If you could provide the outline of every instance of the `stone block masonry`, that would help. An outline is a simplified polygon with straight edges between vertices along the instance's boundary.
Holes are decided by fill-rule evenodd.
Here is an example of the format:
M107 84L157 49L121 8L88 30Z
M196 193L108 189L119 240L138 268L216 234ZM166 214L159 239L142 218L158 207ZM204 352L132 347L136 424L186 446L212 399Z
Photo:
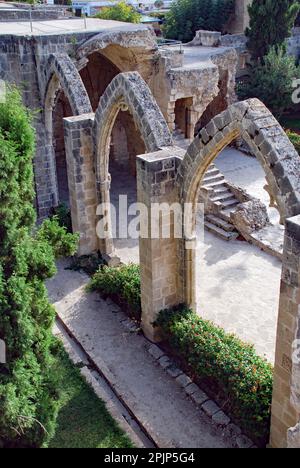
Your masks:
M159 331L152 326L159 311L182 302L183 297L176 253L178 249L178 240L172 235L168 238L160 237L165 229L174 232L174 217L161 215L160 222L161 231L159 238L152 238L152 222L151 211L154 204L166 203L170 205L179 201L178 193L175 183L175 175L178 166L181 162L182 150L174 148L166 148L160 151L137 157L137 180L138 202L143 204L147 208L146 219L141 218L141 225L148 226L148 236L140 239L140 254L142 297L142 326L147 337L153 341L159 341Z
M70 196L70 203L72 218L72 224L74 232L80 233L79 255L85 255L97 250L98 246L98 240L96 232L96 211L97 207L96 190L94 167L94 153L92 129L94 118L94 114L87 114L76 117L64 118L67 166L68 170L68 181Z

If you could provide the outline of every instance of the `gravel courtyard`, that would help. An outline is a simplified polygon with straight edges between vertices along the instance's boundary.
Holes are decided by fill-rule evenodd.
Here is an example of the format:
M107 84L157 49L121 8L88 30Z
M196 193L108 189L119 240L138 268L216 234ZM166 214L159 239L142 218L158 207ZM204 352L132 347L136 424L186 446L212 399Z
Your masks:
M227 330L235 333L241 338L253 344L260 355L265 356L269 361L274 362L279 292L281 271L281 261L261 251L256 247L245 242L237 241L226 242L205 230L204 238L199 244L197 266L197 282L198 312L202 317L210 319ZM232 148L226 148L214 162L228 180L245 189L252 195L258 198L268 206L269 196L263 188L266 182L264 173L258 161ZM117 204L118 194L127 193L130 204L136 200L135 178L129 176L121 177L117 169L112 175L112 201ZM115 242L117 254L124 263L139 263L138 240L130 240L120 239ZM277 211L273 208L268 211L272 223L278 222L279 218Z

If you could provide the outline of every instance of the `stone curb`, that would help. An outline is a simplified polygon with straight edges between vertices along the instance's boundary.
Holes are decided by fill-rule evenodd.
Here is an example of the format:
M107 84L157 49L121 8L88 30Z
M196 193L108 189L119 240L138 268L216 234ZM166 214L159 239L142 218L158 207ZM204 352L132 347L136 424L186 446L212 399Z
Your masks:
M149 344L148 352L154 360L158 364L166 371L185 392L187 396L191 399L198 408L210 418L213 424L217 429L222 431L223 436L231 439L235 448L256 448L255 444L248 437L244 435L239 427L232 423L230 417L226 415L218 405L197 385L193 382L191 378L178 368L174 362L155 344Z

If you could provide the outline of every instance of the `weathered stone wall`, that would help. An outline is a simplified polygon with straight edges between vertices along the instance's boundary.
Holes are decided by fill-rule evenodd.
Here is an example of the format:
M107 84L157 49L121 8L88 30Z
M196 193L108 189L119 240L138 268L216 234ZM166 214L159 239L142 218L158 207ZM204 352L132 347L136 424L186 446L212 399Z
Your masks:
M123 111L121 110L117 117L112 132L110 158L110 164L115 162L120 166L122 166L134 176L136 175L136 156L140 154L144 154L146 150L145 144L136 126L133 118L129 111Z
M94 168L94 145L93 134L94 114L87 114L76 117L64 118L66 149L66 155L68 171L68 181L70 196L70 204L72 216L72 224L74 232L80 233L79 255L89 254L96 251L98 247L98 241L96 233L96 210L97 206L96 191L96 182Z
M271 446L279 448L294 447L300 448L299 430L300 416L300 390L299 377L300 373L299 350L300 348L299 343L294 347L295 340L299 340L300 334L300 317L299 313L300 307L299 284L300 234L300 220L298 215L287 220L286 225L281 286L280 297L276 352L274 378L274 383L272 407L271 438ZM298 424L298 431L295 429Z
M105 90L110 83L113 79L120 71L114 64L103 55L98 52L95 52L89 56L88 62L84 68L79 72L90 99L92 107L94 111L97 109L99 102L100 98L103 94Z
M159 52L153 32L138 25L131 25L117 30L112 29L93 32L86 31L69 34L21 36L0 35L0 77L20 85L23 91L25 105L34 110L42 110L36 115L35 124L37 132L37 146L35 160L35 170L38 216L44 217L48 215L52 207L57 205L62 198L58 186L58 173L61 163L65 168L65 159L61 118L73 115L88 113L97 108L100 97L116 75L125 71L138 71L150 87L172 131L174 126L176 101L183 98L189 100L188 117L188 137L193 138L196 123L206 107L219 92L220 74L229 67L228 82L222 82L226 88L222 96L223 103L228 103L232 100L236 56L233 50L218 54L216 59L196 72L182 68L182 57L178 54L170 54L166 51ZM57 167L53 140L56 140L56 154L59 158ZM135 145L142 150L142 144ZM133 143L129 138L129 146ZM222 110L217 106L216 111Z
M142 325L147 336L153 341L160 341L159 330L153 326L158 313L163 308L184 302L191 307L195 307L195 246L196 206L203 176L210 165L222 149L238 136L242 136L253 150L263 167L286 225L277 337L272 410L271 437L271 446L275 448L288 447L299 447L300 407L300 386L299 382L300 370L300 315L299 275L300 269L300 209L299 184L300 162L298 154L277 121L263 104L257 100L249 100L232 106L226 111L213 119L197 136L182 159L182 150L172 148L138 157L138 200L144 203L149 209L154 202L173 204L179 202L192 204L193 210L185 220L191 222L190 236L180 239L170 236L166 240L161 233L158 237L149 236L140 239L140 248L142 291ZM170 217L162 217L161 222L163 227L174 227ZM149 211L144 216L144 225L150 224ZM177 285L172 291L168 289L168 284ZM262 220L254 220L256 224L260 224Z
M161 214L160 220L161 232L159 237L152 237L153 219L151 215L154 204L166 203L170 206L179 202L178 188L176 184L176 174L184 151L174 147L137 157L137 180L138 202L143 204L147 209L142 215L141 224L146 231L140 239L140 255L142 298L142 323L143 331L151 341L160 341L159 330L153 327L153 323L157 317L159 311L184 302L183 285L177 254L179 250L179 240L172 235L164 239L163 232L174 232L174 217Z
M25 7L21 8L2 8L0 3L0 22L15 21L29 21L31 16L32 21L55 20L70 17L72 17L72 13L68 12L66 8L58 6L46 6L44 7L32 6L28 8Z
M249 18L248 7L252 2L252 0L235 0L235 8L234 15L226 26L225 29L228 33L233 34L237 34L244 33L245 29L249 26Z
M37 197L37 209L40 217L47 216L51 208L57 204L59 200L54 153L53 150L52 115L57 99L58 92L62 87L72 109L73 115L90 112L89 103L81 81L74 65L75 61L78 68L87 65L83 57L75 58L77 49L88 40L98 34L94 32L83 32L65 35L50 35L29 37L13 36L0 36L0 78L19 85L22 90L25 105L34 110L42 110L36 116L34 121L37 133L37 146L35 158L35 174ZM57 123L61 115L58 111L55 124L56 128L60 125L58 146L62 146L62 124ZM97 97L93 93L95 89L89 89L95 108ZM124 39L127 33L119 34L119 41ZM136 57L132 57L131 67L134 67ZM107 85L111 78L107 75ZM101 71L101 66L98 70L98 76ZM132 41L135 36L131 32ZM81 75L86 76L83 70ZM146 32L141 32L141 36ZM64 116L68 116L68 111Z
M217 48L210 58L209 51L207 60L203 62L201 67L198 62L194 67L184 67L184 55L166 48L159 51L153 71L153 75L149 81L149 85L161 109L171 131L174 131L175 121L175 107L178 100L186 98L192 100L189 110L189 122L191 130L188 138L193 138L196 125L206 108L221 91L225 97L226 103L225 108L235 100L235 95L234 91L237 60L235 49ZM214 115L225 109L216 108ZM227 76L227 80L221 80L225 72ZM219 87L221 81L223 88L222 92Z
M70 54L74 53L74 35L28 36L0 35L0 78L18 85L23 93L24 104L31 109L41 111L35 114L34 124L36 129L37 141L34 163L35 169L35 180L37 196L36 203L39 217L44 217L48 215L51 207L57 205L57 186L55 162L53 155L53 146L49 144L49 137L52 143L52 135L47 135L45 100L46 90L54 70L49 65L49 57L54 54ZM80 33L75 40L78 42L86 40L92 33ZM82 98L82 93L76 95L76 91L72 85L71 90L74 97L74 101L80 103ZM78 108L81 113L83 109L79 104ZM64 78L64 70L61 75L62 81ZM55 92L60 88L59 84Z

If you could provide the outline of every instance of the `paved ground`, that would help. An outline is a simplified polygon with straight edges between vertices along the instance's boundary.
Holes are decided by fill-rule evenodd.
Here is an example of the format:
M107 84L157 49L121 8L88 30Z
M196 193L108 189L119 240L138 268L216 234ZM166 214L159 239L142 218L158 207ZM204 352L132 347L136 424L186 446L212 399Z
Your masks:
M114 30L121 31L133 31L146 30L147 26L136 24L126 23L115 21L103 20L88 18L86 20L79 18L61 20L39 21L33 21L33 32L31 29L29 19L29 12L28 14L28 22L24 21L16 21L2 22L1 25L0 35L8 34L21 35L28 35L32 36L41 35L47 35L65 33L63 34L69 33L89 31L102 32L113 32Z
M184 55L182 68L189 70L199 69L211 67L215 68L216 66L211 59L214 55L215 56L223 54L231 48L225 47L217 47L195 46L177 45L173 45L166 48L179 51L183 51Z
M253 344L260 355L265 356L270 362L274 362L280 280L281 266L280 261L273 257L244 242L234 241L228 243L205 231L204 245L200 244L198 252L197 271L197 285L198 313L203 317L211 320L228 331L236 333L242 339Z
M269 208L270 199L268 194L263 188L266 183L265 174L260 163L255 158L248 156L233 148L228 147L219 155L215 161L215 164L228 180L232 182L236 185L246 190L251 195L261 200L267 206L270 219L273 224L280 222L278 212L275 208Z
M161 447L196 448L225 448L230 447L230 441L226 441L218 433L204 413L197 409L194 403L188 400L184 392L169 375L165 373L159 365L154 363L147 350L149 343L143 336L132 333L125 329L121 322L125 317L118 307L111 302L102 300L97 294L86 294L84 289L89 277L82 273L63 269L67 266L66 260L59 263L59 271L55 278L48 282L48 287L50 298L60 316L97 365L109 373L111 382L126 403Z
M110 165L110 173L112 178L111 191L111 203L115 206L117 215L119 212L119 196L125 194L127 197L127 202L128 206L136 202L137 198L136 179L129 171L117 165ZM139 263L139 239L116 238L115 243L116 255L121 258L123 263ZM114 218L113 225L113 230L119 230L121 226L126 232L128 224L134 216L128 216L128 222L124 221L123 226L120 223L117 218ZM125 211L126 210L122 210L123 215Z
M281 271L281 262L275 258L244 242L236 241L226 242L205 231L204 243L200 244L197 265L197 285L198 311L201 316L212 320L229 331L235 333L241 338L254 344L260 355L265 356L272 362L274 361L279 292ZM265 181L264 172L257 160L231 148L226 148L215 161L217 166L224 174L228 180L246 189L250 194L259 198L268 206L269 200L267 192L263 188ZM136 201L135 179L124 172L112 171L112 201L117 204L117 194L128 193L128 199L132 202ZM122 239L116 241L117 254L124 263L139 262L138 244L136 240L127 241ZM277 211L269 208L269 215L273 223L278 222L279 217Z

